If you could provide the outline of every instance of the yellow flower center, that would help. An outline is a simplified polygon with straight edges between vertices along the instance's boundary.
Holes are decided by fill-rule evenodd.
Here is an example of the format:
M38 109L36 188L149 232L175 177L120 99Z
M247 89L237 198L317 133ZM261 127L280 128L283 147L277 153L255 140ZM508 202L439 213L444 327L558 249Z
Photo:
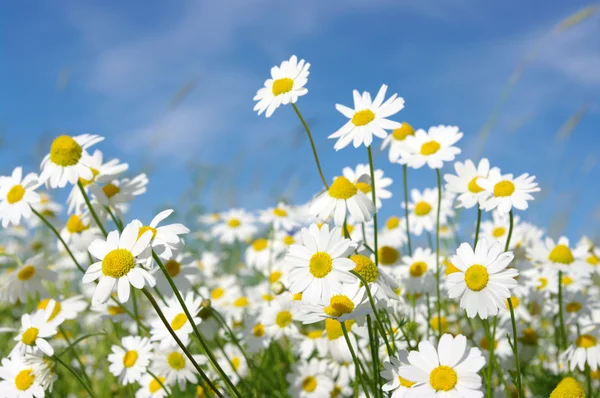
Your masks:
M35 327L30 327L22 334L21 341L25 344L30 346L34 345L36 340L39 333L39 329Z
M32 385L34 383L35 377L33 373L32 369L26 369L19 372L15 378L15 384L17 389L21 391L25 391L29 389Z
M355 307L354 303L345 295L337 295L330 298L330 305L325 307L324 311L326 314L336 318L342 316L342 315L351 313Z
M235 218L231 218L227 223L229 227L234 228L236 228L240 226L241 225L241 221L239 219Z
M449 391L453 389L457 383L457 375L455 371L451 367L445 366L439 366L433 370L430 375L430 383L433 389L437 391Z
M290 92L292 90L294 82L291 78L282 78L274 81L272 87L272 92L274 96L276 96Z
M505 235L506 231L507 230L503 227L497 227L493 229L492 233L493 237L498 238L499 238Z
M563 285L567 286L571 285L574 281L570 276L563 276L562 281Z
M577 302L570 302L566 304L565 308L567 312L572 313L578 312L583 308L582 304L581 304Z
M355 185L360 191L366 194L370 193L372 188L371 185L368 184L364 182L357 182Z
M539 283L537 287L535 287L539 290L540 290L546 287L548 283L548 279L544 277L540 277L538 280Z
M446 317L442 316L440 321L438 321L438 316L433 316L430 321L430 325L433 330L435 331L439 331L440 323L441 325L442 331L444 331L448 328L449 324L449 323Z
M81 146L70 136L63 135L56 138L51 145L50 154L50 159L53 163L63 167L73 166L77 164L81 158L83 150Z
M598 265L600 261L599 260L595 255L591 254L586 260L587 263L594 266Z
M232 367L233 365L234 370L238 370L241 364L241 359L239 357L235 357L231 359Z
M448 275L449 275L456 272L460 272L461 271L448 260L450 259L446 259L444 262L445 266L446 264L445 274Z
M278 281L282 276L283 275L282 272L278 271L275 271L270 274L269 279L270 283L274 283Z
M440 143L434 140L423 143L420 150L420 154L424 155L426 156L435 154L441 147Z
M275 322L280 328L284 328L288 326L292 323L292 315L290 311L286 310L282 311L277 314Z
M186 323L188 319L185 313L178 313L173 319L171 322L171 326L173 330L178 330L182 328Z
M102 190L106 196L109 199L113 197L121 191L119 187L111 183L109 183L102 187Z
M79 216L74 214L70 216L66 224L66 228L68 232L72 234L79 233L83 232L89 228L89 225L85 225L82 220Z
M342 387L339 386L335 384L330 394L330 398L336 398L342 396Z
M13 204L18 202L21 201L25 193L25 190L23 186L19 184L12 187L8 192L6 198L9 204Z
M414 278L423 276L427 270L428 268L427 264L425 262L419 261L410 265L409 270L411 277L415 277Z
M289 246L295 243L293 236L287 235L283 238L283 240L284 244L288 246Z
M483 189L476 183L478 176L475 176L475 177L471 179L468 185L468 190L472 193L478 193L484 190Z
M84 179L80 177L79 180L82 184L84 186L86 186L94 182L96 177L100 174L99 170L90 167L90 171L91 171L93 176L92 179L88 180Z
M108 310L109 315L113 316L125 313L125 310L122 308L118 306L108 306L107 312Z
M56 317L60 312L61 310L61 306L60 302L56 301L55 300L55 305L51 314L49 318L48 317L48 321L50 321ZM40 310L45 310L49 304L50 300L51 299L47 298L45 299L44 299L38 304L37 309Z
M515 190L515 186L512 182L507 180L503 180L495 184L494 189L494 196L499 197L507 197L512 195Z
M430 213L432 209L432 207L429 203L422 201L418 202L415 206L415 214L418 216L424 216Z
M125 353L125 354L123 358L123 364L126 368L130 368L134 366L139 356L137 351L135 350L130 350Z
M483 265L475 264L470 267L466 270L464 279L466 284L468 288L474 291L481 291L486 287L489 280L489 275L487 270Z
M509 300L513 307L513 308L517 308L518 307L520 303L520 299L519 298L515 296L510 296L506 301L506 306L508 309L509 305Z
M330 318L325 318L325 330L329 341L335 340L343 336L343 331L341 327L341 324L338 320ZM349 333L351 328L355 321L353 320L346 320L345 325L347 330Z
M265 294L261 296L262 299L268 302L269 302L273 300L274 300L275 296L271 294Z
M400 218L395 216L390 216L392 217L389 217L386 223L386 228L390 230L398 228L400 224Z
M328 253L324 252L317 252L313 254L309 262L309 269L311 274L316 278L323 278L328 275L331 271L333 262L331 257Z
M582 348L589 348L593 347L597 345L597 340L594 336L587 334L583 334L577 338L576 343L577 347Z
M156 228L149 226L143 226L139 229L138 234L138 239L142 236L148 231L151 231L152 233L152 238L153 240L156 236L157 231Z
M351 122L356 126L363 126L368 124L374 120L375 119L375 115L371 110L367 109L356 112L353 116L351 120L353 121Z
M556 263L566 264L570 264L574 261L574 257L569 247L565 245L560 244L553 248L549 255L549 260Z
M102 271L104 275L116 278L120 278L128 274L130 270L135 267L135 260L133 255L128 249L115 249L108 253L104 258L102 262Z
M291 297L293 297L293 301L301 301L302 299L302 292L298 292L300 293L296 293Z
M234 306L240 308L241 308L245 307L249 305L249 300L245 297L238 297L233 303Z
M312 392L316 389L317 385L317 381L315 377L311 376L307 376L302 382L302 389L307 392Z
M323 335L323 330L312 330L314 331L310 331L307 335L307 337L314 340L315 339L321 338Z
M179 370L184 368L186 362L184 357L181 353L177 352L172 352L168 355L167 359L169 366L174 369Z
M381 246L378 251L379 262L384 265L392 265L396 263L400 255L399 251L394 248L390 246Z
M488 351L490 350L490 343L487 337L483 337L480 341L480 347ZM498 342L496 339L494 342L494 348L495 350L498 346Z
M550 394L549 398L585 398L586 396L583 388L580 384L575 378L571 377L565 377Z
M417 383L413 382L412 382L400 376L398 376L398 380L399 380L401 386L408 388L412 387L412 386Z
M31 279L35 274L36 272L35 267L34 267L30 265L27 265L22 268L21 268L17 274L18 279L24 281Z
M279 208L275 208L274 210L273 208L273 213L275 216L282 217L286 217L288 214L286 210Z
M174 278L175 277L179 274L181 270L181 266L180 263L172 259L167 262L164 265L166 269L170 276Z
M520 339L524 344L529 345L537 345L538 343L538 337L537 332L533 329L529 327L525 329L524 329L522 333L522 337L520 337Z
M263 324L259 323L260 324L255 325L252 330L252 334L257 337L261 337L265 335L265 328Z
M345 200L350 198L358 192L358 188L353 184L346 178L342 176L336 178L328 190L330 196L336 199L343 199Z
M393 130L392 135L395 140L399 141L403 141L405 140L407 136L414 135L415 133L414 128L409 124L403 121L401 127L397 128L398 129Z
M356 264L354 271L361 275L368 283L376 282L379 276L379 271L375 263L368 257L360 254L355 255L351 256L351 260Z
M160 383L155 379L152 380L149 385L149 391L152 393L154 393L161 389L161 383L163 383L164 385L165 379L166 378L159 376L157 378L160 382Z
M258 239L253 242L252 246L255 251L262 251L266 249L268 244L268 242L266 239L262 238L260 239Z
M217 287L211 291L211 299L218 299L222 297L224 295L225 291L223 288L219 287Z

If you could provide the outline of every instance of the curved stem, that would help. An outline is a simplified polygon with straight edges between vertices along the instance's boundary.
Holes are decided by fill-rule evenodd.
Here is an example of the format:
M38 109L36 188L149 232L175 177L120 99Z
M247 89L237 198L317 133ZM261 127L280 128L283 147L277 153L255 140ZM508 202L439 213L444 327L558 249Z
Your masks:
M507 301L509 306L511 317L512 328L513 334L513 352L515 357L515 361L517 377L517 384L518 396L519 398L523 397L521 377L520 363L518 351L517 331L516 326L516 322L512 302L509 298Z
M409 256L412 256L412 250L410 232L409 221L408 198L408 189L407 176L408 172L407 169L407 165L403 165L403 177L404 193L405 215L406 226L407 240Z
M379 258L378 247L378 232L377 209L376 192L375 181L373 160L371 146L368 146L368 155L370 172L371 180L371 190L373 205L375 209L373 216L374 228L374 251L375 261L377 266L379 265L378 258Z
M316 148L310 129L307 124L300 112L296 104L292 102L292 106L300 120L303 126L307 133L312 149L320 177L326 189L330 188L329 187L323 173L320 163Z
M90 387L86 384L75 370L71 368L68 364L58 357L56 356L52 356L52 360L53 359L67 369L78 381L85 389L92 398L96 398L93 392Z
M168 397L171 397L172 395L160 379L159 377L158 377L153 373L149 370L147 370L147 372L161 387L165 392Z
M94 210L82 184L81 181L78 181L78 186L83 197L90 211L90 213L94 219L97 225L102 232L105 238L107 235L107 233L99 218Z
M507 239L505 246L505 252L508 251L510 244L511 238L512 236L514 223L513 210L511 209L509 213L509 229Z
M340 322L343 333L345 339L352 357L355 365L356 376L357 376L367 398L371 398L369 394L362 376L359 371L360 367L360 364L353 348L344 322Z
M474 242L473 249L474 251L477 245L479 236L481 219L482 211L480 207L478 207L477 221L476 224L475 237Z
M442 193L441 174L439 169L436 169L437 181L438 192L438 196L436 218L436 280L437 302L438 330L438 338L441 338L442 332L441 303L440 280L440 267L439 262L440 250L440 225L441 203Z
M174 331L162 312L158 304L154 298L148 290L144 288L142 291L149 301L163 323L167 329L178 345L186 355L200 375L207 383L210 387L219 397L224 398L224 396L214 385L193 357L194 356L190 353ZM193 324L190 316L189 321Z
M89 376L87 374L84 365L76 351L73 345L68 337L66 332L62 326L58 326L59 331L61 332L68 346L80 367L82 375L83 375L87 382L91 384L91 380Z

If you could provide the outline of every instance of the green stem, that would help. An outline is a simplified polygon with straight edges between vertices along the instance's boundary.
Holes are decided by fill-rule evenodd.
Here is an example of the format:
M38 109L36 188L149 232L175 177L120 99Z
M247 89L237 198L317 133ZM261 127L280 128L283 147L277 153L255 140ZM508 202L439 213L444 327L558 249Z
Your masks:
M71 368L68 364L58 357L53 355L52 359L67 369L78 381L85 389L92 398L96 398L92 390L91 389L83 380L75 370Z
M378 347L377 338L377 331L372 329L372 321L370 315L367 315L367 323L371 352L373 371L373 390L376 397L379 395L378 392L380 393L378 382L379 378L380 378L379 373Z
M369 394L363 379L359 370L360 368L360 364L353 348L344 322L340 322L341 327L347 344L355 365L356 375L360 383L367 398L371 398Z
M377 210L376 191L375 180L373 159L371 145L368 148L368 155L370 172L371 180L371 193L374 209L373 219L374 225L374 251L375 261L377 266L379 265L378 258L379 255L378 250L378 231Z
M559 271L558 276L558 293L559 315L560 329L561 343L561 347L566 350L567 340L567 336L563 312L563 292L562 288L563 282L562 284L563 275L562 271Z
M475 237L474 242L473 249L474 251L476 247L478 242L479 236L481 219L482 211L480 207L478 207L477 221L476 224Z
M407 240L409 256L412 256L412 249L410 233L409 220L408 197L407 169L407 165L403 165L403 176L404 194L405 214L406 228L407 236Z
M169 391L160 379L153 373L149 370L147 370L147 372L150 376L154 378L155 382L156 380L157 382L165 392L168 397L172 397L171 393Z
M138 309L136 294L135 289L131 289L131 294L133 306L133 309L137 327L137 334L139 335L141 331Z
M109 206L105 206L106 211L107 211L114 223L117 228L118 228L119 232L122 232L123 228L123 225L121 221L116 217L112 211Z
M107 236L107 233L102 224L94 209L93 208L89 199L81 182L82 181L78 181L78 186L83 197L90 211L90 213L94 219L97 225L102 232L105 237Z
M296 104L292 102L292 106L300 120L308 136L316 163L320 177L326 189L330 188L329 187L323 173L316 148L310 129L307 124L305 120L301 114Z
M517 383L518 397L521 398L524 396L522 390L521 373L519 356L518 351L517 331L513 305L511 299L507 300L509 306L511 317L512 328L513 334L513 350L515 358L516 371L517 375Z
M91 380L87 374L84 365L76 351L73 345L68 337L66 332L62 326L57 327L62 334L68 346L80 367L81 368L81 372L86 380L91 386Z
M167 329L178 345L182 350L191 362L197 371L215 393L215 394L221 398L224 398L224 395L216 388L212 382L193 357L194 356L190 353L174 331L162 312L158 304L150 292L145 288L142 291L149 301L163 323ZM193 324L192 317L188 317L189 322Z
M591 397L595 396L593 395L592 386L591 369L589 365L589 364L586 363L586 373L587 389L588 393L587 396L591 398Z
M437 181L438 192L438 196L436 218L436 280L437 302L438 330L438 338L441 338L442 332L441 303L440 280L439 250L440 248L440 225L441 203L442 193L441 174L439 169L436 169Z
M80 342L90 337L96 336L105 335L108 333L104 331L103 332L95 333L88 334L81 336L68 345L64 350L57 354L54 354L58 357L62 356L63 355L74 347Z
M505 246L505 252L508 251L510 244L511 238L512 236L514 223L513 210L511 209L509 213L509 229L507 239Z

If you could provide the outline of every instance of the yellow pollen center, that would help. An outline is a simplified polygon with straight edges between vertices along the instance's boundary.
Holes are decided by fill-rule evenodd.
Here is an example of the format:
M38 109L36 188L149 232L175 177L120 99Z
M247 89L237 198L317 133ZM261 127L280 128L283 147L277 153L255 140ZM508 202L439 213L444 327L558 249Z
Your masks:
M273 208L273 213L275 216L282 217L286 217L288 214L286 210L279 208L275 208L274 210Z
M66 228L68 232L72 234L79 233L83 232L89 228L89 225L85 225L82 220L79 216L74 214L70 216L66 224Z
M387 221L386 224L386 228L390 230L398 228L400 224L400 218L395 216L391 216Z
M52 312L48 320L49 321L53 320L60 312L61 311L61 307L60 302L56 301ZM50 301L50 299L46 298L48 299L44 299L38 304L37 309L40 310L45 310L47 307Z
M583 308L582 304L581 304L577 302L569 302L571 303L567 303L565 307L565 310L570 313L574 313L578 312Z
M222 297L224 295L225 291L223 288L219 287L217 287L211 291L211 299L218 299Z
M152 233L152 239L154 239L156 237L157 229L150 226L143 226L139 229L138 234L138 239L142 237L147 231L151 231Z
M233 303L234 306L240 308L241 308L245 307L249 305L249 300L245 297L238 297Z
M549 260L556 263L566 264L570 264L574 261L574 257L569 247L565 245L560 244L553 248L549 255Z
M449 391L453 389L457 383L457 375L455 371L451 367L445 366L439 366L433 370L430 375L430 383L433 389L437 391Z
M312 330L314 331L310 331L307 335L307 337L314 340L315 339L321 338L323 335L323 330Z
M416 215L419 216L424 216L430 213L432 209L432 206L428 203L423 201L416 203L414 211Z
M351 122L356 126L363 126L368 124L374 120L375 119L375 115L371 110L367 109L356 112L353 116L351 120L353 121Z
M172 259L167 262L164 265L167 271L171 277L176 277L180 272L181 271L181 267L180 263Z
M476 183L478 176L476 176L476 177L472 178L469 183L468 186L468 190L472 193L478 193L484 190L483 189Z
M487 270L483 265L475 264L470 267L466 270L464 279L467 286L470 290L477 291L481 291L486 287L489 280L489 275Z
M35 267L34 267L30 265L27 265L22 268L21 268L17 274L18 279L24 281L31 279L35 274L36 272Z
M409 269L410 274L412 278L420 277L424 275L428 268L426 263L421 261L419 261L412 264Z
M325 307L324 311L326 314L337 318L345 314L349 314L354 310L355 306L353 302L346 296L342 295L337 295L330 298L330 305Z
M235 218L231 218L227 223L229 227L234 228L236 228L240 226L241 225L241 221L239 219Z
M490 343L487 337L483 337L480 341L480 347L488 351L490 350ZM494 341L494 348L497 348L498 344L498 340Z
M238 370L241 364L241 359L239 357L235 357L231 359L232 367L233 365L234 370Z
M579 382L575 378L571 377L564 377L550 395L549 398L585 398L586 394L583 388Z
M102 187L102 190L106 196L106 197L110 199L120 192L120 188L112 183L109 183Z
M571 285L574 281L570 276L564 276L562 279L562 281L563 285L567 286Z
M293 237L289 235L286 235L283 239L283 241L285 245L289 246L295 243L295 241Z
M18 202L21 201L25 193L25 190L23 186L19 184L14 186L9 190L7 194L6 199L9 204L13 204Z
M174 369L179 370L184 368L186 362L184 357L181 353L177 352L172 352L168 355L167 359L169 366Z
M34 383L35 377L33 373L32 369L26 369L19 372L15 378L15 384L17 389L21 391L25 391L29 389L32 385Z
M269 279L270 283L274 283L278 281L282 276L283 275L282 272L278 271L275 271L270 274Z
M252 246L255 251L262 251L266 249L268 244L268 242L266 239L262 238L260 239L258 239L253 242Z
M522 333L522 337L520 337L520 339L524 344L531 345L537 345L538 343L538 337L537 332L533 329L529 327L529 328L524 329Z
M435 154L441 147L440 143L434 140L423 143L420 150L420 154L426 156Z
M333 198L338 199L342 199L346 200L354 196L358 192L358 188L345 177L341 176L336 178L328 190L329 195Z
M412 387L415 383L403 378L400 376L398 376L398 380L399 380L401 386L408 388Z
M442 331L444 331L448 328L449 324L449 323L446 317L442 316L440 321L438 321L439 317L437 316L433 316L430 321L430 325L433 330L435 331L439 331L440 323L441 325Z
M272 92L274 96L276 96L290 92L292 90L294 82L291 78L282 78L274 81L272 87Z
M290 311L286 310L282 311L277 314L275 322L280 328L284 328L288 326L292 323L292 315Z
M368 257L360 254L355 255L351 256L351 260L356 264L354 271L361 275L368 283L372 283L378 280L379 276L379 271L375 263Z
M446 264L445 274L448 275L449 275L456 272L460 272L460 270L453 264L447 259L444 262L445 266Z
M540 290L546 287L548 283L548 279L544 277L540 277L538 280L539 283L537 287L535 287L539 290Z
M341 327L341 323L338 320L330 318L325 318L325 329L327 336L328 340L332 341L337 339L343 336L343 331ZM348 332L350 332L351 327L356 322L353 320L346 320L345 325Z
M401 126L393 131L392 134L393 138L398 141L403 141L405 140L407 136L413 135L415 134L414 129L411 125L405 122L403 122Z
M316 278L323 278L331 272L333 260L329 254L325 252L317 252L313 254L309 262L309 269L311 274Z
M125 313L125 310L122 308L118 306L108 306L107 312L108 310L109 315L113 316Z
M21 341L25 344L30 346L34 345L36 340L39 333L39 329L35 327L30 327L22 334Z
M185 313L178 313L173 319L171 322L171 326L174 330L178 330L182 328L186 323L188 319Z
M312 392L316 389L317 385L317 381L315 377L311 376L307 376L302 382L302 389L307 392Z
M585 261L591 265L595 266L599 264L599 258L592 254Z
M514 185L511 181L505 180L499 182L495 184L494 189L494 196L499 197L507 197L512 195L515 190L515 186Z
M370 193L372 188L368 183L362 182L357 182L355 185L360 191L366 194Z
M80 177L79 180L82 184L84 186L86 186L94 182L96 177L100 174L99 170L90 167L90 171L91 171L93 176L92 179L88 180L84 179Z
M135 267L135 260L133 255L128 249L115 249L107 254L102 261L102 271L104 275L116 278L120 278L128 274L130 270Z
M256 337L261 337L265 335L265 328L263 324L259 323L260 324L255 325L252 330L252 334Z
M499 238L505 235L506 231L507 230L503 227L497 227L493 229L492 233L493 237L498 238Z
M63 135L56 138L51 145L50 152L50 160L55 164L64 167L73 166L77 164L81 158L83 150L81 146L70 136Z
M509 305L509 300L512 305L514 309L518 307L520 303L520 299L519 298L515 296L512 296L506 300L506 306L508 309Z
M157 377L160 383L158 381L155 379L152 380L149 385L149 390L151 393L155 393L156 392L162 388L160 384L165 382L165 378L159 376Z
M393 265L398 261L400 254L396 249L390 246L383 246L379 248L378 255L380 263L384 265Z
M293 297L293 301L301 301L302 299L302 292L298 292L300 293L296 293L291 297Z
M577 338L576 343L577 347L582 348L589 348L593 347L597 345L597 341L596 337L593 336L588 334L583 334Z
M137 351L135 350L130 350L125 353L125 354L123 358L123 364L126 368L130 368L135 365L136 362L139 356Z

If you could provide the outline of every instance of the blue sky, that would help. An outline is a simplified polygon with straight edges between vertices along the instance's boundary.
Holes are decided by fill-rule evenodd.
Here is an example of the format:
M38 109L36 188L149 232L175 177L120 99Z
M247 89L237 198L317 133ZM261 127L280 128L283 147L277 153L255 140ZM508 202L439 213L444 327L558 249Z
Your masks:
M531 1L480 2L475 0L369 1L307 1L299 2L251 0L247 1L176 1L168 3L135 1L6 3L0 16L0 172L7 175L17 164L35 172L54 135L91 132L107 137L97 148L130 164L132 172L148 171L151 180L147 194L135 202L131 215L146 218L168 205L185 210L195 203L214 211L234 205L255 208L272 205L280 196L306 202L320 187L309 145L291 108L279 108L270 120L254 115L252 97L268 76L269 68L294 54L312 63L308 94L297 103L312 126L327 178L340 174L342 167L366 161L366 151L348 148L336 153L328 136L345 122L343 116L335 111L334 103L351 104L353 88L375 92L383 82L407 101L398 119L423 128L439 124L455 124L464 131L461 159L484 156L505 172L536 174L543 191L523 217L549 229L554 236L563 231L574 238L583 232L596 237L600 218L597 157L600 147L600 43L600 20L597 14L565 32L556 30L557 23L590 3ZM481 152L477 150L479 134L513 72L528 59L515 83ZM401 211L401 168L379 153L374 161L395 181L393 198L385 202L384 215ZM410 174L410 186L421 188L435 184L434 172L423 170ZM566 140L557 138L560 128L578 111L585 115ZM208 184L198 191L192 190L197 174L208 175Z

